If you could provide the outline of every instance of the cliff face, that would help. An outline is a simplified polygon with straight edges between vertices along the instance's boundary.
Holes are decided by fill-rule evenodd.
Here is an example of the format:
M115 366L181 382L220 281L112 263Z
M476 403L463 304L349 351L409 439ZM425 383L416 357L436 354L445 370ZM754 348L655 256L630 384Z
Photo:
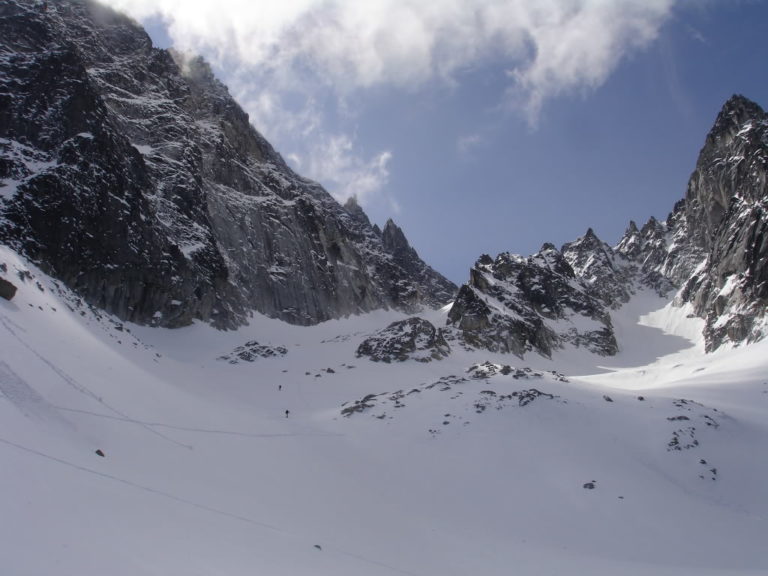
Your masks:
M639 289L648 288L681 304L691 303L696 314L705 319L704 340L708 352L727 342L738 343L756 341L766 336L768 291L768 116L758 105L739 95L726 102L705 142L683 200L679 201L664 223L652 218L640 229L633 221L615 248L599 240L591 229L581 238L563 246L559 252L550 245L529 259L502 253L495 260L483 256L471 270L469 283L461 287L448 321L459 329L464 342L471 346L513 352L520 355L533 350L548 357L557 348L569 342L602 354L614 354L622 343L616 342L610 320L610 311L624 305ZM597 325L584 324L585 317Z
M765 336L765 315L768 304L768 115L756 104L741 96L734 96L724 106L707 138L689 183L684 207L688 225L687 233L692 242L706 251L707 261L685 284L681 298L693 303L697 313L706 319L705 335L708 349L715 349L724 342L754 341Z
M204 61L153 48L147 35L133 20L86 0L66 0L49 4L47 11L33 0L11 0L0 5L0 123L0 241L18 249L79 292L90 303L135 322L177 327L197 318L227 328L245 322L251 310L299 324L310 324L337 317L391 306L408 311L447 303L456 287L424 264L393 223L380 233L354 203L342 207L317 184L295 174L269 144L248 122L248 118Z

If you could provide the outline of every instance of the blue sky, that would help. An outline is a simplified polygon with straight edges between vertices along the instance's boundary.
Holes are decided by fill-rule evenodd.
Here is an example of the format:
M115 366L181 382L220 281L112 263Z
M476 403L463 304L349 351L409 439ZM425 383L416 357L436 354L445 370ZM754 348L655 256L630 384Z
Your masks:
M631 218L641 224L652 215L663 219L684 193L704 138L724 101L738 92L768 107L768 1L590 0L442 0L431 7L408 0L370 0L366 2L287 0L281 2L146 0L108 0L143 21L158 45L173 44L205 56L260 129L300 173L318 180L340 200L355 193L373 221L382 224L391 216L428 263L457 283L463 283L474 260L483 253L533 253L546 241L559 245L576 238L591 226L604 241L616 243Z

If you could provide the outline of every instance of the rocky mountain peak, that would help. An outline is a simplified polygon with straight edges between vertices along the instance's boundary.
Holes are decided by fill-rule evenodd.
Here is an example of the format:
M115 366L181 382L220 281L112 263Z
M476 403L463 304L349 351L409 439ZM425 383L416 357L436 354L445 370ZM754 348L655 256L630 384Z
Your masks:
M508 253L501 253L493 260L486 256L480 258L470 272L470 282L461 287L448 317L448 323L459 331L459 336L467 346L512 353L522 357L526 352L535 351L547 357L567 343L588 348L599 354L613 354L617 349L610 322L610 317L595 296L591 294L587 285L577 280L573 270L563 254L551 244L545 244L541 251L527 258ZM571 325L564 332L558 325Z
M401 228L397 226L390 217L385 224L382 233L382 237L385 248L390 252L401 252L410 250L411 248Z
M641 235L646 239L656 238L664 233L664 225L657 220L654 216L651 216L641 229Z
M736 93L728 99L721 109L712 128L708 134L705 146L718 140L724 138L731 138L740 132L747 123L765 117L765 113L761 106L745 97Z
M351 195L344 204L344 209L355 219L364 224L370 226L370 221L367 215L359 204L356 195ZM374 227L374 231L377 235L381 235L378 226Z
M420 260L400 229L389 227L386 244L359 208L341 206L320 186L295 174L256 129L203 59L154 48L146 32L132 20L91 0L61 0L47 5L29 0L8 0L0 5L0 164L0 241L24 254L79 293L89 303L133 322L172 327L200 319L228 329L247 321L253 311L299 324L310 324L345 315L392 307L409 311L449 302L456 287Z
M696 312L707 320L705 332L708 350L716 348L724 342L752 341L764 337L766 330L765 314L768 303L768 116L760 106L741 96L734 96L723 106L699 156L696 168L690 179L685 200L685 231L692 242L707 254L706 264L687 279L681 297L694 305Z
M712 350L727 342L740 343L762 339L768 332L768 117L761 107L741 96L734 96L723 106L701 152L685 198L677 202L665 223L651 217L640 229L632 220L615 248L601 241L590 227L583 236L557 250L550 243L527 259L503 253L494 261L487 257L480 258L470 273L470 283L462 287L448 318L469 345L522 353L534 349L545 355L566 343L584 345L597 352L607 354L617 351L610 320L610 310L622 306L640 289L649 288L679 304L691 303L696 314L707 320L704 335L707 350ZM585 316L602 323L602 328L586 331L563 329L563 321ZM557 327L550 320L559 319Z
M760 203L765 197L765 182L763 178L768 164L768 117L760 106L741 96L734 96L724 105L707 137L688 185L685 208L692 240L705 249L711 249L719 226L725 217L733 198L750 203Z

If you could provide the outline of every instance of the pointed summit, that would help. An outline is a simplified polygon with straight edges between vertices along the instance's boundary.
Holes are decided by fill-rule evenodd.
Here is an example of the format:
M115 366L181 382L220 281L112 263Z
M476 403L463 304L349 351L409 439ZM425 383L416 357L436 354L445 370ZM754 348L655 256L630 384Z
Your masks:
M389 252L396 252L412 250L401 228L398 227L390 217L386 223L382 232L382 238L385 249Z
M357 196L353 194L353 195L348 198L344 205L344 209L353 217L357 220L369 226L370 225L370 221L363 209L358 202Z
M691 176L685 199L685 214L689 224L691 237L698 246L706 250L711 249L717 232L734 197L751 204L762 203L766 195L765 176L765 167L768 162L768 114L757 104L742 96L735 95L725 103L706 139L697 161L696 169Z
M724 134L735 133L739 132L744 124L752 119L764 117L766 113L758 104L741 95L737 94L731 97L723 106L707 138L707 144Z
M648 220L643 226L640 232L645 237L653 236L652 235L660 229L660 225L657 219L652 215Z

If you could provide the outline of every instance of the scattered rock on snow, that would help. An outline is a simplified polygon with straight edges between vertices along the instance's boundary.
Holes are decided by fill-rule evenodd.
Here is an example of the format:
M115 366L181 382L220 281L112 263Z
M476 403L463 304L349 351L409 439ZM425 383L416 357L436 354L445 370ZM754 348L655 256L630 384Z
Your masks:
M232 364L237 364L241 361L249 362L253 362L260 358L265 358L285 356L288 350L282 346L272 346L259 344L257 341L250 341L236 348L231 353L219 357L218 360L226 361Z
M539 379L544 377L545 373L532 370L530 367L516 368L506 365L497 364L488 361L471 366L466 372L474 379L487 379L497 375L510 376L514 379ZM560 382L568 382L567 378L562 374L552 371L545 374Z
M341 414L348 417L355 413L361 413L366 410L374 407L376 399L379 395L375 394L369 394L360 400L355 401L350 405L345 407L341 410Z

